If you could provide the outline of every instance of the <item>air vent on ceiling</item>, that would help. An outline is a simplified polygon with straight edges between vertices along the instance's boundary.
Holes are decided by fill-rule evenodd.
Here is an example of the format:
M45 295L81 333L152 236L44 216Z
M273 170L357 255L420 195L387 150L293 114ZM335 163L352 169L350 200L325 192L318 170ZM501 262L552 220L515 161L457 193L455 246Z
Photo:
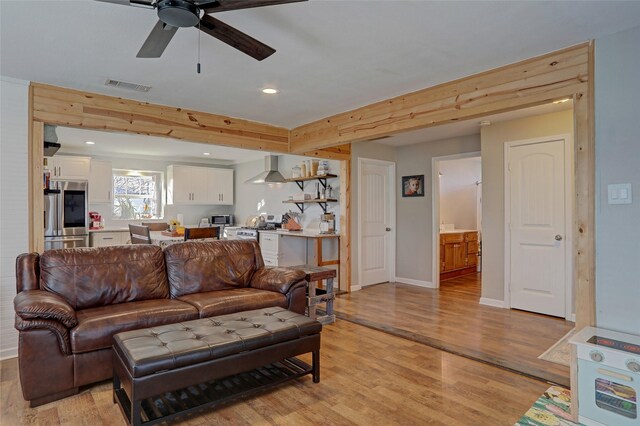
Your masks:
M146 86L138 84L120 81L111 79L107 79L105 83L106 86L116 87L118 88L142 92L149 92L152 86Z

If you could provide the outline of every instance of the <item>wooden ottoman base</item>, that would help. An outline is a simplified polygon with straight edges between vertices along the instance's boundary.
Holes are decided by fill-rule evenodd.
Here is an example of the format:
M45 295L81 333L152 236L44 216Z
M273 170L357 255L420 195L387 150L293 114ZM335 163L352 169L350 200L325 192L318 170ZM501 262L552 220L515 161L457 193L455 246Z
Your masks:
M123 342L116 334L114 341L114 368L113 393L114 403L118 403L128 425L149 425L167 421L229 402L311 373L316 384L320 379L320 331L254 349L189 364L190 357L196 360L207 356L206 350L199 354L192 350L167 355L167 360L173 358L185 365L179 367L150 372L147 365L138 366L132 359L141 339L151 339L145 336ZM308 365L294 356L312 352L312 366ZM186 327L201 320L179 323ZM250 346L250 337L243 340ZM157 357L153 357L151 364L155 363ZM274 335L286 331L274 331Z

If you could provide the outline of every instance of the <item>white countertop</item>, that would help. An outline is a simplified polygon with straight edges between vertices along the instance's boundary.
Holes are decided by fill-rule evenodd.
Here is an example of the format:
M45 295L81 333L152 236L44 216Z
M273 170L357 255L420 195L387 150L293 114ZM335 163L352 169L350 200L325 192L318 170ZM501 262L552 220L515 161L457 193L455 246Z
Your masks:
M88 232L91 233L112 232L129 232L129 228L127 227L104 227L106 228L94 229L89 229Z
M273 230L259 230L259 232L276 234L281 235L294 237L313 238L339 238L340 235L336 233L332 234L320 234L319 232L305 231L307 230L299 231Z
M438 233L443 234L461 233L468 232L477 232L477 230L475 229L454 229L452 230L442 230Z

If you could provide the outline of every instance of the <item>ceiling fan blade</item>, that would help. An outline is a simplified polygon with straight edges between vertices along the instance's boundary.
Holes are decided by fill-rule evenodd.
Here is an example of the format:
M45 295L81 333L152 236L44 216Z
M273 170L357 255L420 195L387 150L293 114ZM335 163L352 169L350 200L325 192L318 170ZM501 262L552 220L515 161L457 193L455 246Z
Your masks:
M198 7L208 13L213 13L225 11L260 7L284 4L304 1L308 0L219 0L212 2L199 2Z
M110 3L129 6L136 6L148 8L154 8L153 1L151 0L95 0L97 1Z
M176 32L178 28L170 26L159 20L158 21L147 38L136 56L139 58L159 58L162 54Z
M275 53L275 49L226 24L210 16L205 14L200 21L200 29L204 32L237 49L246 54L260 61Z

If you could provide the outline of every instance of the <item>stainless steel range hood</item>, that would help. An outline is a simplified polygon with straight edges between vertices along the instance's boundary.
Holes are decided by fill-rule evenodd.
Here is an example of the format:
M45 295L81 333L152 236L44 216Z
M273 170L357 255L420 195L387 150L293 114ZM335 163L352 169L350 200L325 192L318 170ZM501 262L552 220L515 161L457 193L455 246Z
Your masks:
M61 146L58 142L58 138L56 132L56 127L54 126L44 124L44 150L43 155L47 157L53 156L58 150Z
M273 155L269 155L265 157L265 171L247 180L245 183L254 183L258 184L265 183L281 183L285 182L285 179L278 170L278 157Z

